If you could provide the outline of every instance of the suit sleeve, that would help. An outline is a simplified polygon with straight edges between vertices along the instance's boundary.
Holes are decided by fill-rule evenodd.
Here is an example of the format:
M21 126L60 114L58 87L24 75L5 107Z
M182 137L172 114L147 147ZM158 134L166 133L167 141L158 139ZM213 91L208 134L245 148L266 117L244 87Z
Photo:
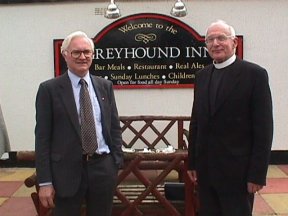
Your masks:
M189 142L188 149L188 159L189 157L188 164L188 169L191 170L195 170L196 168L196 149L197 131L197 101L196 97L197 87L196 85L197 81L195 81L194 90L194 98L192 108L191 119L189 127L189 133L188 144Z
M267 171L269 163L272 141L273 131L272 103L272 101L267 72L266 70L261 68L257 73L255 84L252 96L252 108L253 140L252 153L248 175L248 182L252 182L257 184L264 185L266 184L266 179Z
M52 178L50 166L50 148L52 128L52 119L51 99L48 89L44 84L40 84L37 94L36 99L36 116L35 139L35 143L36 163L36 167L37 177L38 183L48 182L52 182Z
M122 133L121 129L120 124L116 102L113 89L112 82L109 82L109 93L110 97L111 113L111 130L110 128L112 154L113 154L115 161L118 167L120 167L123 165L123 161L122 142Z

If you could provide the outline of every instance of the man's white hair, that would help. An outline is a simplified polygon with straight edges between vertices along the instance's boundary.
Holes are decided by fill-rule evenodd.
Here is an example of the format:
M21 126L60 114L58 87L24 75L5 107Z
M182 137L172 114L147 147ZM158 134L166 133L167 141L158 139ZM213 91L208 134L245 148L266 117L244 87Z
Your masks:
M72 33L67 36L62 43L61 50L62 55L68 48L72 40L73 39L78 37L85 38L88 40L91 46L91 48L94 52L94 43L91 38L88 37L87 34L81 31L76 31Z
M206 38L207 36L208 30L212 27L216 25L220 25L226 28L227 28L231 35L231 36L236 37L235 29L231 26L226 23L226 22L222 20L218 20L215 22L211 23L209 27L207 29L205 35Z

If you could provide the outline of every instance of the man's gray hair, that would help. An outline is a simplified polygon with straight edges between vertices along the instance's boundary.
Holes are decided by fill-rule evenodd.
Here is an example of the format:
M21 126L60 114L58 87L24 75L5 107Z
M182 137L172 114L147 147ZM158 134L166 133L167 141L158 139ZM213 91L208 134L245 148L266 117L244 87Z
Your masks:
M231 35L231 36L236 37L235 29L231 26L226 23L225 21L221 20L217 20L217 21L210 24L210 25L206 30L205 37L207 37L207 35L209 28L210 28L215 25L221 25L229 30L229 31Z
M89 42L91 46L91 48L94 52L94 43L91 38L88 37L87 34L81 31L76 31L72 33L67 36L62 43L61 50L62 55L68 48L72 40L73 39L78 37L82 38L86 38Z

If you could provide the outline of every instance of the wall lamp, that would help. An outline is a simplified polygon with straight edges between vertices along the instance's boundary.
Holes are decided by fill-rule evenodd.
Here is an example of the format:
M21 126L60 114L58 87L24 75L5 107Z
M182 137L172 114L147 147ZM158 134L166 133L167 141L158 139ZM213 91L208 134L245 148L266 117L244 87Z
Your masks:
M110 0L110 2L104 14L105 17L109 19L115 19L120 17L121 15L120 11L118 7L114 2L114 0ZM173 16L178 17L182 17L187 15L187 10L185 5L181 0L177 0L171 10L170 14Z
M120 11L118 7L114 2L114 0L111 0L111 1L106 10L104 16L109 19L115 19L121 16L121 15Z
M170 14L176 17L182 17L187 15L187 10L184 3L180 0L177 0L173 7L172 8Z

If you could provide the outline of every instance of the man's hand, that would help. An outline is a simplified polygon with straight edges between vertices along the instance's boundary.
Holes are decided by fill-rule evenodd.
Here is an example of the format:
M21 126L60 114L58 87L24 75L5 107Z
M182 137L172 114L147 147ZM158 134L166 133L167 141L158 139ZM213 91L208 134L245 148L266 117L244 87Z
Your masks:
M55 207L54 203L54 199L55 191L53 186L51 185L47 185L45 186L41 186L39 189L39 197L42 204L45 208L53 208Z
M197 183L197 175L196 170L188 170L187 173L191 178L193 183L196 185Z
M253 184L255 183L248 182L247 185L247 189L249 193L255 193L262 189L263 187L263 185Z

